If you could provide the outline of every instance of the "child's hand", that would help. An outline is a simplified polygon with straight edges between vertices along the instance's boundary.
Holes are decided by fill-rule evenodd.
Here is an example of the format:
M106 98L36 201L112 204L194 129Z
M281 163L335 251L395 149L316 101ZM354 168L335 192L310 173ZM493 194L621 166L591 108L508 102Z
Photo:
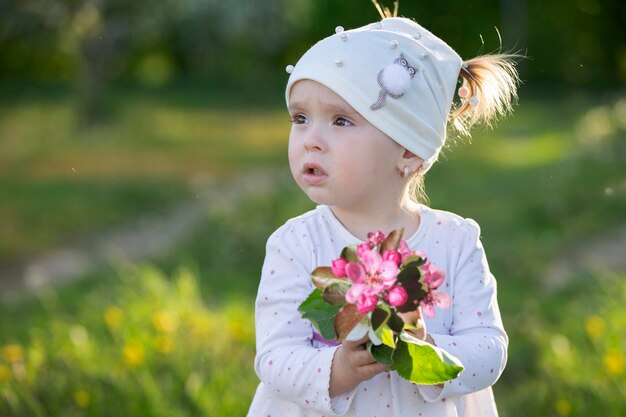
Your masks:
M378 374L387 370L389 366L377 362L367 350L364 344L370 340L365 336L357 341L344 341L335 354L332 365L330 387L330 397L335 396L350 391L360 383L370 379Z

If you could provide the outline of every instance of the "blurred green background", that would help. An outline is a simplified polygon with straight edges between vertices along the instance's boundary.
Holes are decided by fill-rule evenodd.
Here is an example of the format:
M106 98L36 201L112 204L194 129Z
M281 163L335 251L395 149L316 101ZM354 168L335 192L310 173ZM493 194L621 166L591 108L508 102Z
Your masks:
M293 184L286 165L286 143L290 125L283 101L285 70L315 41L334 32L335 25L353 28L378 19L370 0L281 0L79 1L0 0L0 416L244 416L258 381L253 371L254 345L253 304L267 237L279 224L313 206ZM494 388L502 416L626 416L626 4L616 0L528 0L419 2L403 0L399 14L415 18L467 58L500 48L520 51L529 57L520 63L523 82L515 114L492 131L477 129L472 140L453 143L425 180L432 206L475 218L482 226L484 244L499 285L500 306L511 340L508 368Z

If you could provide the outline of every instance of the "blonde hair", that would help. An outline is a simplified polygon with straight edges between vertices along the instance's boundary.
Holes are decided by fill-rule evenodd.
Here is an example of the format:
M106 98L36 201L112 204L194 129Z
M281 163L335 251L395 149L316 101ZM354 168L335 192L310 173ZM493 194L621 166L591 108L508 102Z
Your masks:
M511 113L513 104L517 99L517 87L519 79L515 64L515 60L521 56L514 54L493 54L479 56L464 62L459 75L463 81L462 86L469 90L470 99L462 101L460 105L453 109L451 113L451 121L456 130L463 135L470 136L469 130L475 125L482 123L490 127L498 117Z
M470 137L470 129L478 124L483 124L489 127L500 117L511 113L513 104L517 101L517 87L519 83L519 77L514 63L522 57L517 54L498 53L494 54L478 56L463 63L459 76L462 80L462 86L468 89L469 93L467 99L462 99L460 104L451 109L449 120L458 133L462 136ZM402 200L404 204L428 204L428 199L425 192L424 177L423 172L419 170L412 174L405 188Z

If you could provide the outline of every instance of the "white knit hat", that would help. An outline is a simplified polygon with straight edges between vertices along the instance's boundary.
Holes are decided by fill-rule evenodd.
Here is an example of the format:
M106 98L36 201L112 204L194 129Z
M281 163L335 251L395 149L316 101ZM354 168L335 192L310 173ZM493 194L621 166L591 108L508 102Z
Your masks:
M461 68L462 60L454 50L440 39L410 19L402 18L386 18L379 22L348 31L338 26L335 34L320 41L308 50L294 67L287 67L291 74L286 87L286 99L289 104L290 89L296 81L304 79L314 80L333 90L374 126L404 147L424 160L423 172L427 170L437 159L439 153L445 142L447 121Z

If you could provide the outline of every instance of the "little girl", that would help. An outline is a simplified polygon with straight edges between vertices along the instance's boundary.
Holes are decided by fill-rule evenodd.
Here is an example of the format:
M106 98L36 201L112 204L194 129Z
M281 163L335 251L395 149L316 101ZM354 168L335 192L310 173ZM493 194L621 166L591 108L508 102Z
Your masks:
M317 43L293 66L286 68L291 73L286 89L286 99L292 122L288 154L292 177L318 208L288 221L269 237L256 304L257 353L254 367L261 381L248 414L255 417L310 416L497 416L491 388L502 372L506 363L508 339L501 322L496 296L496 284L487 263L476 222L445 211L431 209L417 202L425 173L437 159L446 139L446 126L449 120L463 133L476 122L489 122L493 117L508 112L516 93L517 75L509 55L489 55L463 61L450 46L410 19L392 17L348 32L337 26L336 34ZM441 289L453 299L450 309L438 309L434 318L423 318L419 310L402 318L421 325L420 338L443 349L460 359L465 369L457 378L441 385L414 385L375 361L364 346L368 336L359 341L338 344L322 339L296 309L314 288L309 274L318 266L330 265L344 247L366 241L368 232L380 230L386 233L402 227L410 248L423 251L433 263L444 270L447 278ZM451 108L456 94L460 103ZM457 90L459 76L463 85Z

